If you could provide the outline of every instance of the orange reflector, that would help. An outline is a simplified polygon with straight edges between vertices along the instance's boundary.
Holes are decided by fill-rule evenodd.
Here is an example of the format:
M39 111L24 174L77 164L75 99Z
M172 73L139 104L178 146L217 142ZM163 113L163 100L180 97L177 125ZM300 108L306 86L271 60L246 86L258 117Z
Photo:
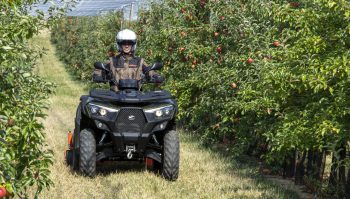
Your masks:
M71 150L71 147L73 147L72 138L73 134L71 132L70 130L68 133L68 145Z
M150 158L146 158L146 165L150 167L153 166L154 160Z

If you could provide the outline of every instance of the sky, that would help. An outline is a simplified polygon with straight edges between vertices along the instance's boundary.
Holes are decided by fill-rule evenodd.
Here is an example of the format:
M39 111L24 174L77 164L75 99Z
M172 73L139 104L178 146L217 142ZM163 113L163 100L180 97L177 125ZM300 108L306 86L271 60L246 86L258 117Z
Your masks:
M137 12L139 7L146 7L148 0L80 0L76 1L75 6L69 6L70 11L68 12L67 16L94 16L99 15L107 11L118 11L123 9L124 13L124 18L129 18L130 14L131 4L133 4L133 19L137 19ZM34 8L47 12L48 8L53 5L57 5L61 7L68 4L72 4L72 0L51 0L46 3L39 3L34 6Z

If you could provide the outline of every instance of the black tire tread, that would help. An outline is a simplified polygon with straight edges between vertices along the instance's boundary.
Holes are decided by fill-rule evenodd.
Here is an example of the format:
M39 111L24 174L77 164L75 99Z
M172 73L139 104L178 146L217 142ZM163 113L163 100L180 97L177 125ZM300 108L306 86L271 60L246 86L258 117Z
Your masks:
M162 174L165 179L173 181L177 180L179 172L180 147L179 140L179 136L176 130L170 130L165 134L164 139L163 159L162 160L163 165L162 166Z
M85 129L80 132L79 141L79 146L80 144L79 151L79 171L83 174L90 177L94 177L96 174L96 142L92 131L88 129Z
M73 163L73 151L71 150L67 150L65 156L65 162L68 166L72 167Z

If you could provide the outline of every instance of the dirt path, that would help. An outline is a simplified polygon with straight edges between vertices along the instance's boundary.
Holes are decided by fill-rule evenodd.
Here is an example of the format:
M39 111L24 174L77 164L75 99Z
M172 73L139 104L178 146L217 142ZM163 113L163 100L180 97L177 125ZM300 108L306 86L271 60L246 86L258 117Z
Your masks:
M49 41L49 33L44 33L34 40L35 43L48 49L47 54L38 64L38 73L49 81L53 82L57 85L56 94L50 97L50 101L51 105L48 111L48 116L44 122L46 128L47 142L54 152L54 164L51 168L51 176L55 184L50 190L44 191L40 197L45 199L70 198L74 199L87 198L187 198L208 198L212 199L221 198L298 198L296 194L291 191L285 190L263 179L256 174L256 169L240 164L231 158L223 158L220 154L207 150L201 148L197 141L182 132L181 133L181 149L180 172L179 179L175 182L169 182L154 173L144 170L142 166L129 169L119 169L103 175L99 175L93 179L80 176L71 172L68 167L64 164L64 150L66 146L66 133L68 129L73 130L76 107L79 102L80 95L87 93L84 89L85 85L79 82L74 81L69 74L65 71L64 66L55 55L55 50Z

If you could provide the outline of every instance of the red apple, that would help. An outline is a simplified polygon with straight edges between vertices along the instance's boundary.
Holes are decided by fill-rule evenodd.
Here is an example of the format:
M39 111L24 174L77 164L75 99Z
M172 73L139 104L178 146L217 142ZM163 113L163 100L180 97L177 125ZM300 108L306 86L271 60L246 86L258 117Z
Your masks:
M294 8L298 8L300 4L297 2L290 2L289 5Z
M216 50L219 54L220 53L222 52L222 47L220 46L218 46Z
M206 0L200 0L200 4L202 8L203 7L206 5Z
M278 41L274 41L273 44L276 48L277 47L280 45L280 42Z
M225 18L224 16L223 16L221 16L219 17L222 22Z
M8 195L6 194L8 194L6 189L4 188L6 187L0 187L0 198L2 198L6 196Z
M219 33L218 32L214 32L214 36L217 37L219 36Z
M192 63L194 65L198 64L197 63L197 60L195 58Z
M246 63L250 65L251 64L255 61L251 58L248 58L246 62Z
M234 82L232 83L230 84L232 85L230 85L232 89L233 89L237 88L237 84Z
M185 13L186 9L184 8L182 8L181 11L181 13Z

